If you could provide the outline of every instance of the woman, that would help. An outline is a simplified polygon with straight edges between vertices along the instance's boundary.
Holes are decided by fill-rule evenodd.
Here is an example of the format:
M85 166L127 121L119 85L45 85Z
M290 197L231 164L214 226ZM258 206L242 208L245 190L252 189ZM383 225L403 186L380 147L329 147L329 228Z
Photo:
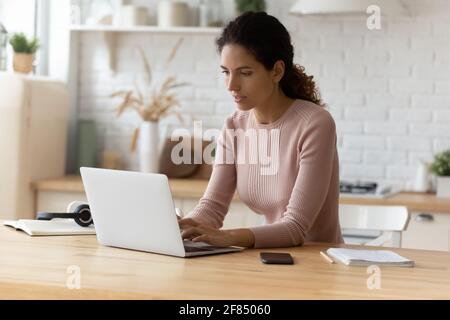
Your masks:
M217 142L216 157L213 172L204 195L194 209L179 222L183 238L223 246L238 246L250 248L299 246L306 241L330 242L337 243L342 242L338 217L339 171L335 124L331 116L323 107L313 77L305 75L304 68L293 64L293 48L288 30L275 18L262 12L256 13L246 12L227 25L216 42L221 58L221 67L225 77L225 82L239 109L228 117ZM265 216L266 224L245 229L220 230L236 188L241 200L255 212ZM265 161L251 162L249 158L261 160L262 150L269 150L268 158L272 161L269 171ZM244 132L247 139L236 139L236 132Z

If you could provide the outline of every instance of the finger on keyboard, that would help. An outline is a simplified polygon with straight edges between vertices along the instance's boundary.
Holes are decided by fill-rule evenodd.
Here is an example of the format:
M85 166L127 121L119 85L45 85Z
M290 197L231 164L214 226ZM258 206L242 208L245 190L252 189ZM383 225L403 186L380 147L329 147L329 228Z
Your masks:
M183 214L181 209L179 208L175 208L176 213L177 217L177 221L178 220L182 219Z

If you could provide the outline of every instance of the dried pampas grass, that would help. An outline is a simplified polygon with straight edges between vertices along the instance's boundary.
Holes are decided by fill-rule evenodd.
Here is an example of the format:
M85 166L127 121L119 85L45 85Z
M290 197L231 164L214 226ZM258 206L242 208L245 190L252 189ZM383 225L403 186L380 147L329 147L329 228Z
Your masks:
M152 70L148 59L145 53L141 47L137 47L139 53L143 64L144 72L144 82L145 88L143 92L136 81L134 81L134 90L127 90L117 91L111 94L111 97L118 98L122 98L122 102L117 106L116 111L117 117L121 116L126 110L135 110L140 116L143 121L157 122L161 119L168 116L175 115L182 124L184 121L179 111L180 104L173 90L190 84L186 82L178 82L174 76L168 76L159 88L152 87ZM171 51L166 61L165 67L167 67L174 58L184 39L180 38ZM131 144L131 151L135 152L140 128L136 128L133 134Z

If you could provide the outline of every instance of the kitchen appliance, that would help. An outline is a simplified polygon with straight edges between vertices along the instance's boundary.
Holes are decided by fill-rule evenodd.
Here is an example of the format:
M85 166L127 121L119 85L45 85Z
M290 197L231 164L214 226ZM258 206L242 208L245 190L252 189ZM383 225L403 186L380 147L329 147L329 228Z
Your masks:
M392 187L388 185L383 186L376 182L370 181L358 181L352 181L354 182L346 181L340 181L340 192L341 196L358 197L368 197L385 198L393 195L399 191L394 191Z
M0 219L15 219L24 218L31 219L35 218L35 204L34 193L31 187L32 182L41 179L61 177L65 172L65 162L69 105L69 97L67 89L63 83L43 77L27 76L19 74L0 72L0 215Z
M340 184L340 192L343 193L364 194L371 193L375 193L376 190L378 185L376 182L360 182L362 181L351 182L341 181Z

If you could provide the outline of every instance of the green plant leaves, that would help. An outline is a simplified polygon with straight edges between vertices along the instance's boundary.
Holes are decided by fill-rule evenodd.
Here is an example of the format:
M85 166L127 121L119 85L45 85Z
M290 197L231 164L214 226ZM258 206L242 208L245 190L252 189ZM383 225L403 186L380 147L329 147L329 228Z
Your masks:
M16 33L11 37L9 42L13 48L14 52L19 53L24 53L33 54L38 50L40 46L38 38L34 38L30 40L29 41L24 33Z
M437 153L434 158L434 161L430 164L429 169L431 172L439 176L450 176L450 150L447 150L440 153Z
M236 8L240 13L242 13L248 11L258 12L267 10L266 9L266 5L265 0L235 0Z

